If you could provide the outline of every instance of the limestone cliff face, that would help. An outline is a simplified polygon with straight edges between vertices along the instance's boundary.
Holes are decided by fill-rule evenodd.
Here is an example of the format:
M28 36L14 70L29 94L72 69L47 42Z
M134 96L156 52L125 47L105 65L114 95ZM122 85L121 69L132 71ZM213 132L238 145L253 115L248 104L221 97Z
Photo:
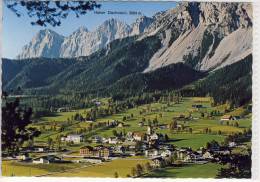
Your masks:
M116 19L109 19L104 22L93 31L91 33L87 28L83 27L78 28L77 30L67 37L64 37L51 30L42 30L34 36L32 40L28 44L24 46L21 52L17 57L18 59L39 57L56 58L60 57L63 58L70 58L74 57L87 56L95 52L100 49L105 48L107 44L111 42L116 39L121 39L125 37L130 36L142 34L151 23L154 19L143 16L138 18L132 25L127 25L127 24Z
M148 72L164 66L179 62L184 62L199 70L212 70L238 61L242 59L246 56L252 53L252 5L249 3L206 3L184 2L186 3L181 3L174 9L155 15L156 19L148 29L146 36L154 35L156 34L160 36L162 41L162 48L151 58L149 66L143 72Z
M64 39L64 37L51 30L47 29L46 30L42 30L38 32L28 44L23 47L21 53L16 57L19 59L27 58L40 57L45 57L54 58L59 56L60 52L60 47Z

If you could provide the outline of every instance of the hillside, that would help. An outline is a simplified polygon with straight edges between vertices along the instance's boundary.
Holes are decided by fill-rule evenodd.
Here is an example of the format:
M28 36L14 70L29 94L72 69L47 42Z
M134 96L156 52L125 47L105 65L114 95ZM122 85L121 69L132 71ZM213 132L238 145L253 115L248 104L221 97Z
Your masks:
M209 75L204 78L193 83L187 86L180 90L181 94L185 96L190 96L194 95L199 96L204 96L208 95L213 97L216 103L223 104L227 101L236 106L244 105L244 104L249 102L252 98L252 55L248 55L245 59L233 64L217 70L213 72L209 73Z

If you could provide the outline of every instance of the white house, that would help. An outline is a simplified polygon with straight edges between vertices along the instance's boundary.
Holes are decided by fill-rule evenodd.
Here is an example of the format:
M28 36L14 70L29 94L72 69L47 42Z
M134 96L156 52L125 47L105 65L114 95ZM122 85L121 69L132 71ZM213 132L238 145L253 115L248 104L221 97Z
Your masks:
M225 115L221 117L221 121L226 121L233 120L233 116L231 115Z
M150 140L158 140L159 138L158 134L155 133L150 136Z
M229 142L228 146L231 147L235 147L237 144L234 142Z
M120 122L119 122L117 126L117 127L121 128L124 127L124 123Z
M213 159L214 158L213 153L212 153L208 151L206 152L201 156L205 159Z
M164 157L171 156L172 155L172 151L168 150L165 150L161 152L161 156Z
M118 141L117 137L109 137L108 142L110 144L117 144L118 142Z
M91 138L91 139L93 143L101 143L102 142L102 138L100 136L96 135Z
M68 142L79 143L83 141L83 136L81 135L69 135L66 137L66 141Z
M37 164L49 164L50 163L49 160L48 160L44 158L40 157L40 158L33 159L32 163Z
M150 149L152 150L145 150L145 156L150 157L154 157L159 156L159 150L155 149Z
M42 146L38 146L34 148L34 151L37 152L44 152L48 150L47 148L43 146L41 147Z
M36 158L32 160L32 163L37 164L49 164L49 163L61 161L61 158L58 157L53 155L46 155L48 156L44 156Z
M21 160L25 160L29 159L28 155L23 154L23 155L16 156L16 159Z

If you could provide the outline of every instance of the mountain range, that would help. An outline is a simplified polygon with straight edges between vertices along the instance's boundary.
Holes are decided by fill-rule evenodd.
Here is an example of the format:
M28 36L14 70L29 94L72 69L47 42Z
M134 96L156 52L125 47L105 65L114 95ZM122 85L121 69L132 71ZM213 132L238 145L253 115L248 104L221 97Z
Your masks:
M213 94L215 90L221 88L230 93L227 98L231 97L234 88L227 86L227 82L244 85L240 92L250 93L251 85L250 81L252 58L252 31L253 27L252 14L252 5L249 3L181 2L173 9L157 13L152 18L140 17L131 26L114 19L107 20L93 32L89 32L86 28L81 27L70 36L64 37L50 30L40 31L29 44L24 47L22 53L18 55L18 60L3 59L3 89L8 90L13 89L19 86L31 93L65 93L73 91L77 92L92 93L98 92L109 95L113 93L130 93L170 89L180 89L193 83L197 91L204 94ZM207 84L199 80L215 81L215 86L209 90L205 87L203 91L198 87L199 83ZM212 75L227 81L225 83L212 79ZM228 74L227 70L237 76L225 78ZM240 70L247 66L246 71Z
M129 25L125 23L113 18L109 19L104 22L93 31L91 32L85 27L80 27L69 36L65 37L51 30L47 29L39 31L28 44L23 47L21 53L17 57L17 59L32 58L40 57L53 58L69 58L74 57L87 56L95 52L100 49L105 48L107 44L111 42L116 39L120 39L129 36L138 35L144 32L147 27L151 24L153 18L142 16L137 19L133 24Z

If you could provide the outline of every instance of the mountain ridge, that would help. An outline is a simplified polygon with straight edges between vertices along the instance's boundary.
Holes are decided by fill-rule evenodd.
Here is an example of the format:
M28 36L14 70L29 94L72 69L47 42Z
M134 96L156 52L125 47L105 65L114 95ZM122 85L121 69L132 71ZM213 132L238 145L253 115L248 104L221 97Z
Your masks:
M130 25L127 24L114 18L111 18L105 21L95 29L93 31L89 31L86 27L82 26L77 29L70 35L65 37L59 34L52 30L48 29L41 30L35 35L31 41L22 48L21 53L18 54L16 58L21 59L41 57L52 58L69 58L74 57L87 56L97 51L98 50L106 47L106 45L114 40L136 35L142 34L152 21L152 18L141 16L135 20L135 22Z

